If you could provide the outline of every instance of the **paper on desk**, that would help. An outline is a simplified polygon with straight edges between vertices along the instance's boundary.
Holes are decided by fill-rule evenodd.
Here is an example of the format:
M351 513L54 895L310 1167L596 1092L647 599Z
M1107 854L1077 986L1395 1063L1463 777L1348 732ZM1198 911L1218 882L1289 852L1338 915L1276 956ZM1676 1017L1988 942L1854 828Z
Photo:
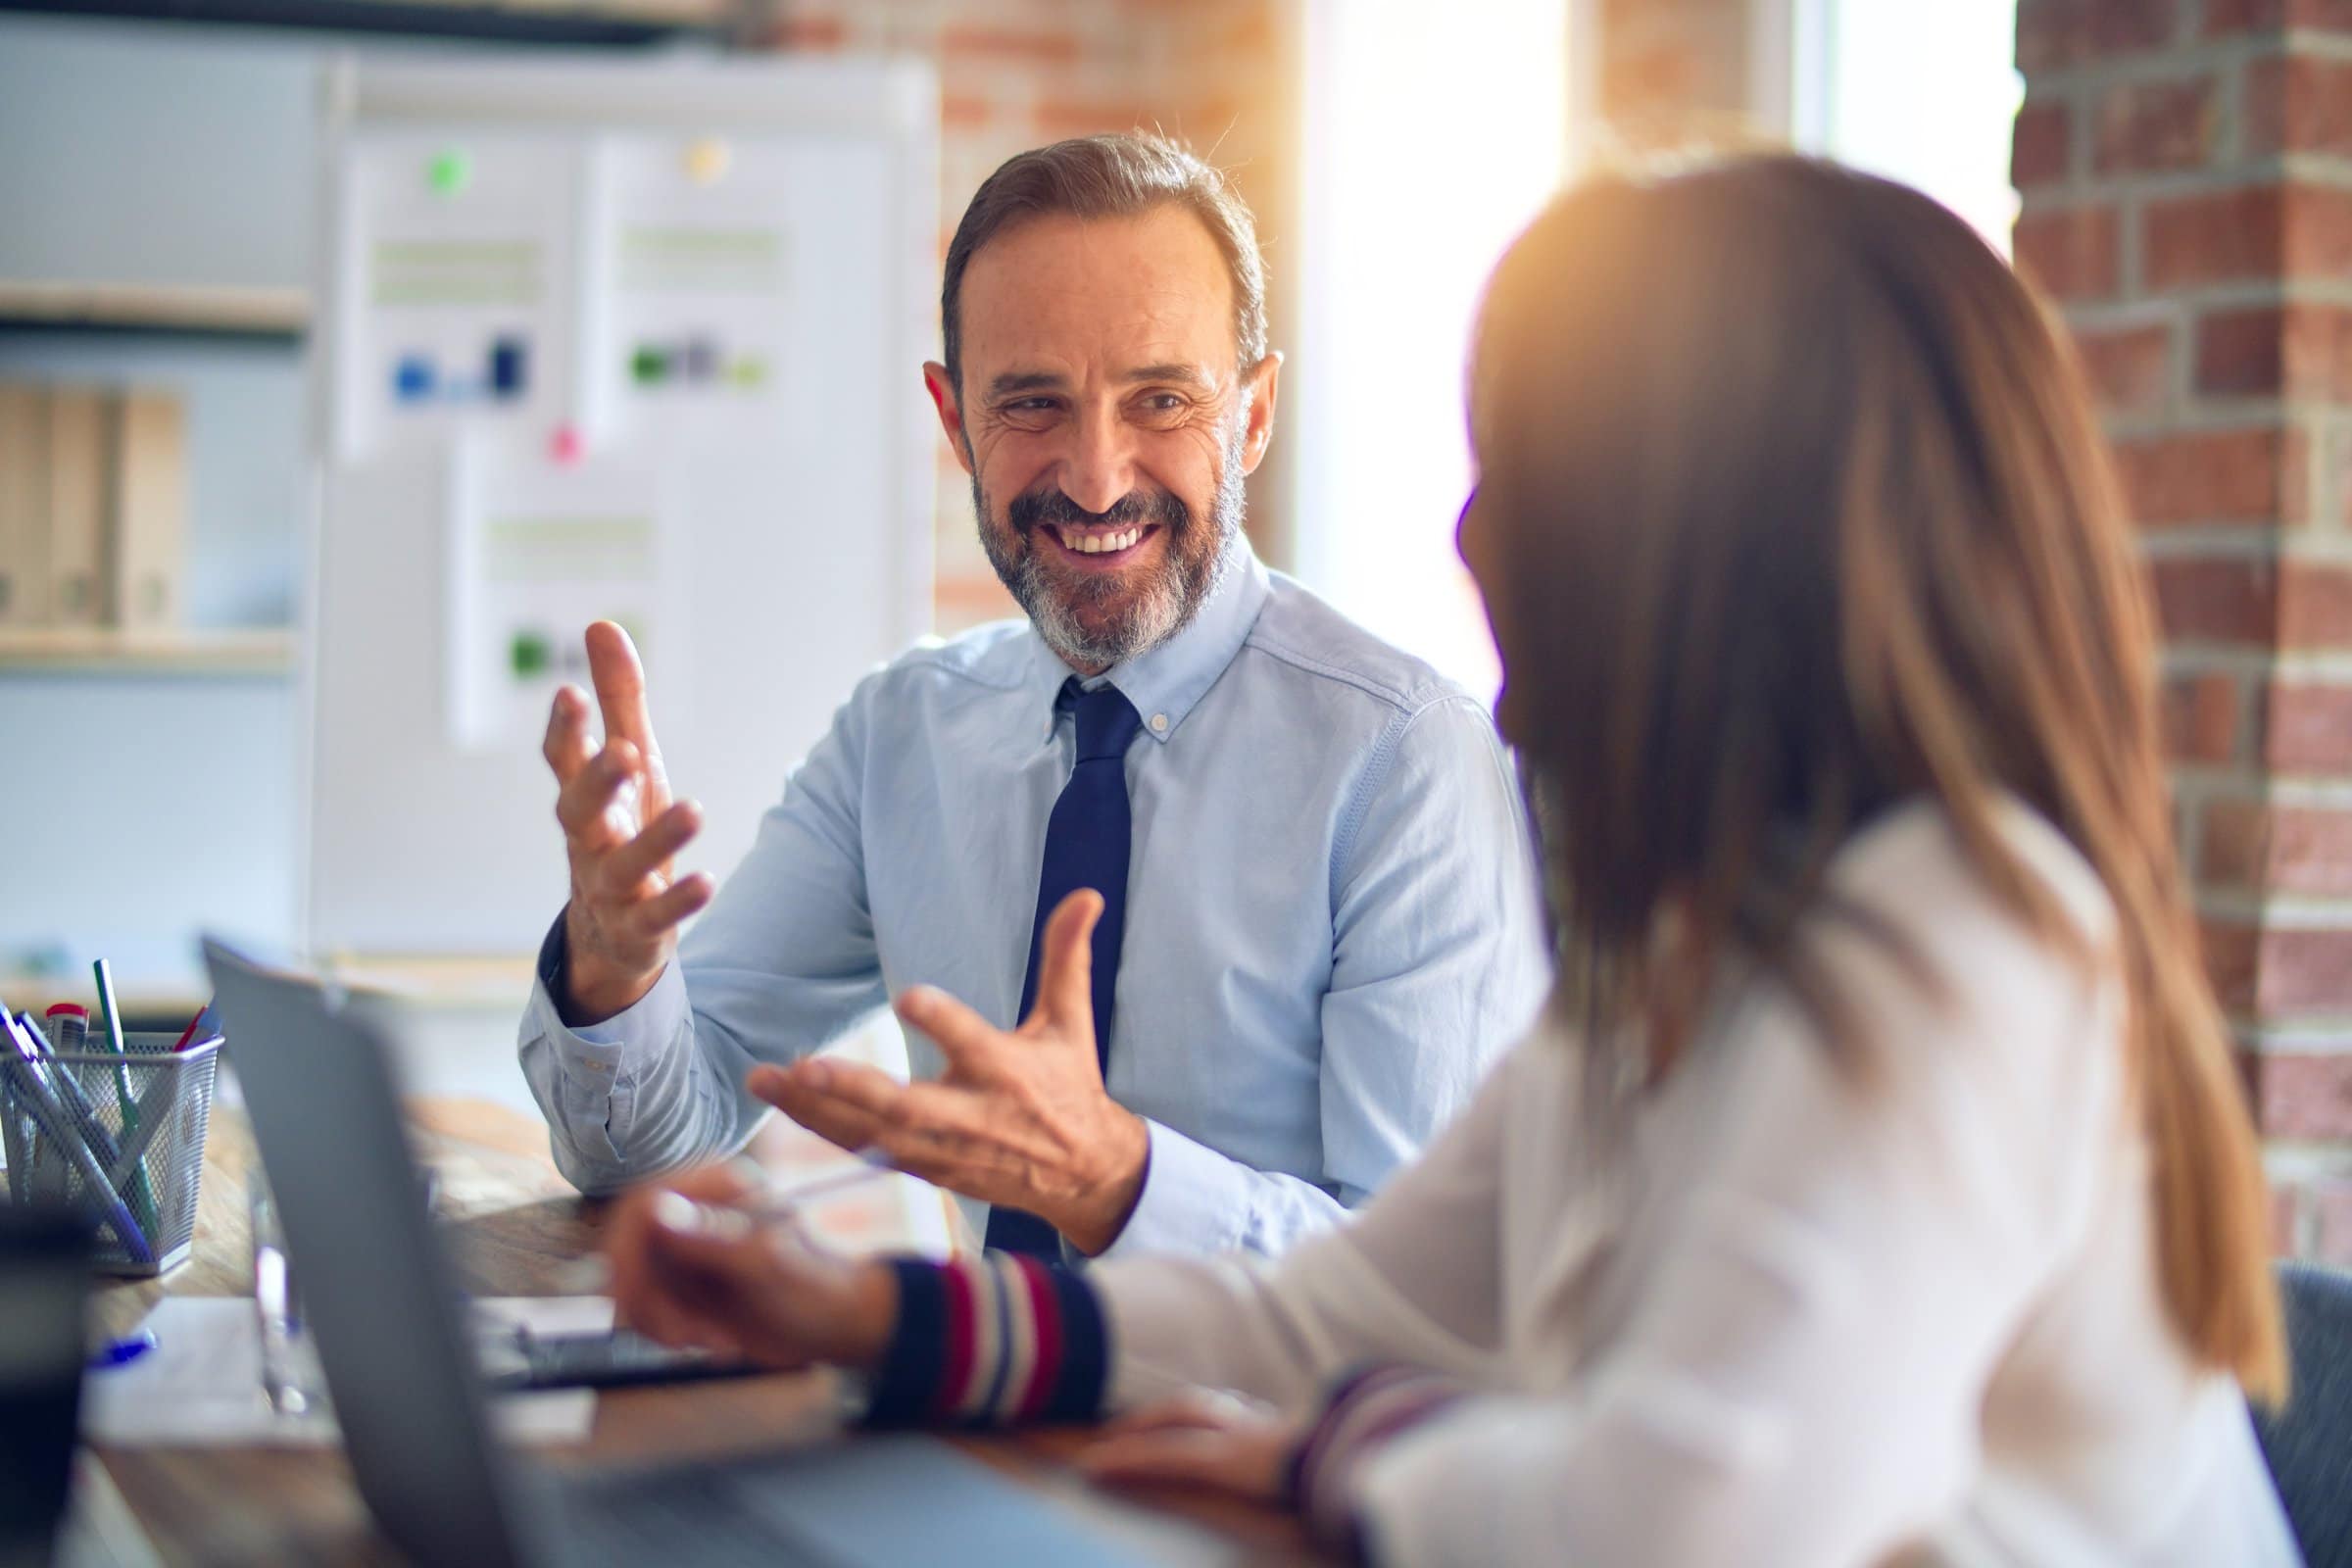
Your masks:
M157 1348L124 1366L85 1375L80 1422L84 1441L125 1446L331 1446L339 1436L330 1413L284 1417L272 1410L262 1391L259 1328L252 1298L175 1297L163 1299L143 1324L156 1334ZM584 1441L594 1421L594 1390L576 1389L499 1395L492 1398L493 1417L502 1438L526 1445ZM605 1298L493 1298L476 1300L479 1317L508 1329L520 1322L537 1334L596 1332L612 1327L612 1302Z

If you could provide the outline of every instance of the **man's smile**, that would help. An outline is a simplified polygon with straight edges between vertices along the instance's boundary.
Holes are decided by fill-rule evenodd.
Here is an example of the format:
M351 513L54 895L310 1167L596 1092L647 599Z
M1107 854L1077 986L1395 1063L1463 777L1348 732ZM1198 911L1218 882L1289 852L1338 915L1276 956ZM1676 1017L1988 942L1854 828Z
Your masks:
M1121 566L1139 559L1151 540L1163 531L1161 524L1145 522L1091 525L1041 523L1032 531L1034 537L1048 542L1049 553L1084 568L1101 569Z

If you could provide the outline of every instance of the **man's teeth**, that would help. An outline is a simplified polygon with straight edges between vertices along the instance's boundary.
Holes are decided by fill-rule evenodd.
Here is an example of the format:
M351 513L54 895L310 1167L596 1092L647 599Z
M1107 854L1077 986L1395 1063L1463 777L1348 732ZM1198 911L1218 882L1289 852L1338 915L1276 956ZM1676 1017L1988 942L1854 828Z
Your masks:
M1112 533L1102 534L1073 534L1056 529L1057 536L1066 548L1076 553L1113 553L1131 547L1139 541L1144 530L1139 526Z

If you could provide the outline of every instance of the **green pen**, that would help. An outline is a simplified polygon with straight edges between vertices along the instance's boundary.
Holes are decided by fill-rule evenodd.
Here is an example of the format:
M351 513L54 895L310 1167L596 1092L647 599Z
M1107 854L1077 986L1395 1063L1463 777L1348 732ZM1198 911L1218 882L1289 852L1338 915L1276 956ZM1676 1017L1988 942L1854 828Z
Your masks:
M138 1121L135 1099L126 1066L127 1053L109 961L101 957L93 962L102 1021L106 1030L106 1044L116 1057L115 1072L124 1140L137 1131ZM142 1230L152 1238L157 1220L157 1211L142 1153L133 1170L130 1197L136 1218Z

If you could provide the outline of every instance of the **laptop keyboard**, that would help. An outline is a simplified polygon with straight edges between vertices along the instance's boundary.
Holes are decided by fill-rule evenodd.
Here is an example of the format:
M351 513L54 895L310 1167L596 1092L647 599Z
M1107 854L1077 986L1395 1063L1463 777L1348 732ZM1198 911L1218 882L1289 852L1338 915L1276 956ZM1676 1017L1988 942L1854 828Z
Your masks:
M572 1561L620 1568L645 1568L652 1564L762 1564L785 1568L825 1564L833 1560L808 1552L793 1537L789 1520L768 1517L741 1465L671 1466L653 1473L567 1482L562 1489Z
M668 1467L654 1472L569 1476L563 1484L569 1539L581 1563L682 1568L698 1564L852 1565L980 1568L993 1564L1128 1564L1201 1560L1189 1551L1168 1552L1095 1528L1067 1508L925 1436L869 1436L756 1459Z

